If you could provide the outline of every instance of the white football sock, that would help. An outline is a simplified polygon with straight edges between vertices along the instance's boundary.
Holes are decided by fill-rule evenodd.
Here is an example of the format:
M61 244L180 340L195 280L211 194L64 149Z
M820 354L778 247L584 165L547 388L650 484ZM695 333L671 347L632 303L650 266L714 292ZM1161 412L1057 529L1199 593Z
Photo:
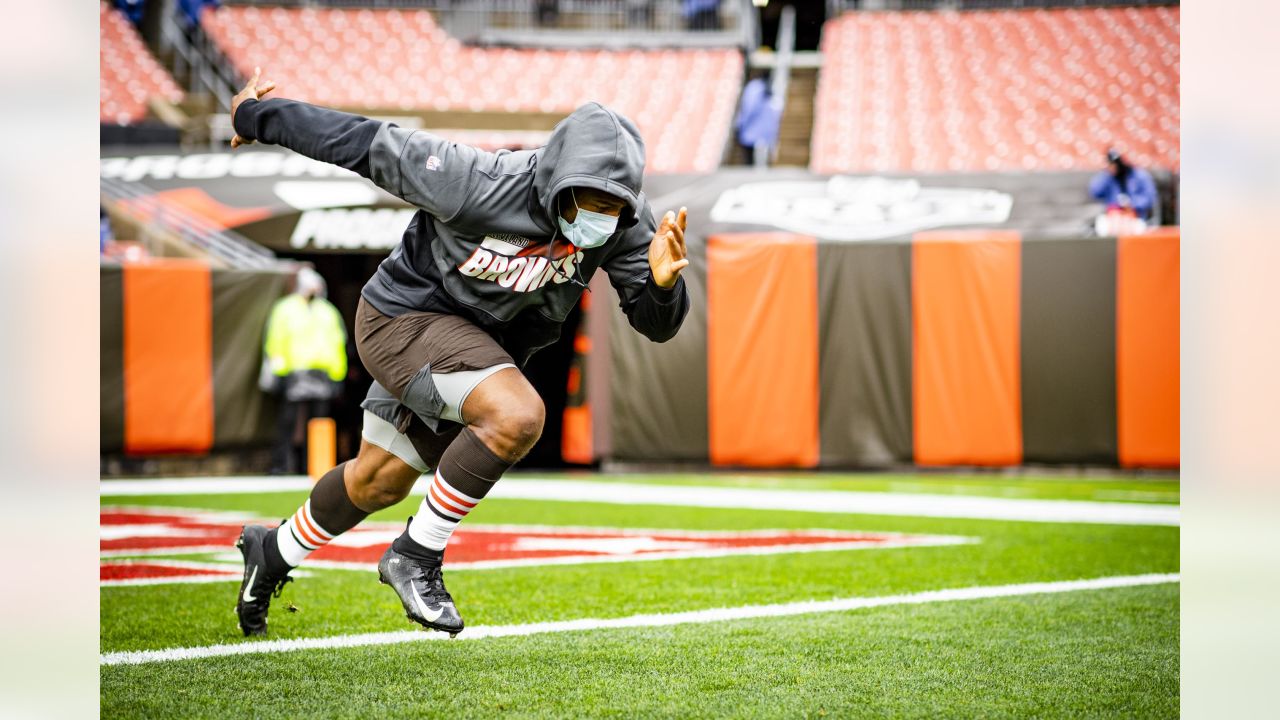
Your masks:
M460 492L447 483L437 470L417 513L408 527L408 534L413 541L429 549L443 551L458 523L480 502L481 498L474 498Z
M333 539L334 535L321 528L312 515L309 498L285 523L278 528L276 538L279 551L286 563L296 568L312 552L322 547Z

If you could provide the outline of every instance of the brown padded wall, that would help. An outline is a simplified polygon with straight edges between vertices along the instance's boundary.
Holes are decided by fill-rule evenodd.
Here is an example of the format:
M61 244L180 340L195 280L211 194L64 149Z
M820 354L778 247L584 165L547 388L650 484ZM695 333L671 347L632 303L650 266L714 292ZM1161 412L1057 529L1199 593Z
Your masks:
M265 444L272 440L275 402L258 389L258 376L261 364L265 325L273 303L284 293L286 276L281 273L255 271L217 270L212 273L212 319L214 414L214 446L220 448L250 444Z
M1109 239L1025 240L1022 247L1021 336L1023 449L1026 462L1114 464L1117 460L1116 429L1116 242Z
M612 366L611 403L612 458L621 461L680 461L705 462L708 458L707 306L705 249L690 236L689 253L691 264L682 273L691 303L690 311L677 335L663 344L655 344L631 328L618 306L618 299L612 288L594 300L593 310L611 312L609 333L610 361Z
M100 452L118 452L123 449L124 439L123 301L123 273L120 267L102 266L100 272Z
M912 246L906 243L864 244L821 243L818 247L818 264L821 466L881 467L912 461Z

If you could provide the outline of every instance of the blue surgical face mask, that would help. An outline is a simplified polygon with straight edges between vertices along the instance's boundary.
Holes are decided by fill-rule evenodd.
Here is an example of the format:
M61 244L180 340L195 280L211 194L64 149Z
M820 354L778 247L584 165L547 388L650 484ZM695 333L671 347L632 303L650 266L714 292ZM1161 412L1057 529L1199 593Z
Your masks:
M577 213L574 222L567 222L561 215L558 219L560 227L565 237L574 245L580 248L587 249L595 248L603 245L616 230L618 221L618 217L592 211L584 210L577 206L576 198L571 187L571 196L577 209Z

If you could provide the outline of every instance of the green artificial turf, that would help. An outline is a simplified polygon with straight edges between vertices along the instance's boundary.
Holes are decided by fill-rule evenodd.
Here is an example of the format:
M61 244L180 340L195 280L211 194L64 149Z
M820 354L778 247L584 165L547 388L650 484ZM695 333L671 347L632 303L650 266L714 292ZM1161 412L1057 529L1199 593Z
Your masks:
M519 715L708 716L1166 716L1177 713L1177 585L1170 585L669 628L595 632L107 667L102 672L103 716L485 716L505 711ZM957 535L976 541L966 545L458 571L445 570L449 585L470 627L838 598L878 596L938 589L1178 571L1178 527L1040 523L490 499L472 512L467 524L488 523L714 530L809 528ZM101 593L102 652L249 642L239 636L232 610L237 582L104 588ZM298 638L411 629L392 590L378 584L374 571L312 569L272 604L271 637ZM273 521L293 513L306 492L264 494L104 498L103 505L146 505L248 511ZM417 497L371 518L398 522L417 510ZM215 561L226 557L186 555L183 559ZM270 698L261 706L247 704L252 697Z
M1178 590L1175 584L1159 586L864 610L771 620L627 630L613 630L222 658L102 668L102 717L495 717L1033 717L1172 717L1178 713Z

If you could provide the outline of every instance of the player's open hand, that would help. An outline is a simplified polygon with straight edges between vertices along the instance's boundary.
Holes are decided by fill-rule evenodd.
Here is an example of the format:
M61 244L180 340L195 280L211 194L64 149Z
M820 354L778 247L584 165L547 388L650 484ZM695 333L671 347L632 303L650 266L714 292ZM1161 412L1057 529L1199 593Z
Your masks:
M648 257L653 281L662 288L670 288L674 286L681 272L689 263L684 235L687 222L687 208L682 207L677 215L669 211L665 213L658 229L649 247Z
M260 81L261 69L255 66L255 73L243 90L232 98L230 111L233 128L236 110L246 99L260 99L276 87L275 83L271 81ZM233 149L242 145L252 144L253 140L246 140L235 134L230 144Z

